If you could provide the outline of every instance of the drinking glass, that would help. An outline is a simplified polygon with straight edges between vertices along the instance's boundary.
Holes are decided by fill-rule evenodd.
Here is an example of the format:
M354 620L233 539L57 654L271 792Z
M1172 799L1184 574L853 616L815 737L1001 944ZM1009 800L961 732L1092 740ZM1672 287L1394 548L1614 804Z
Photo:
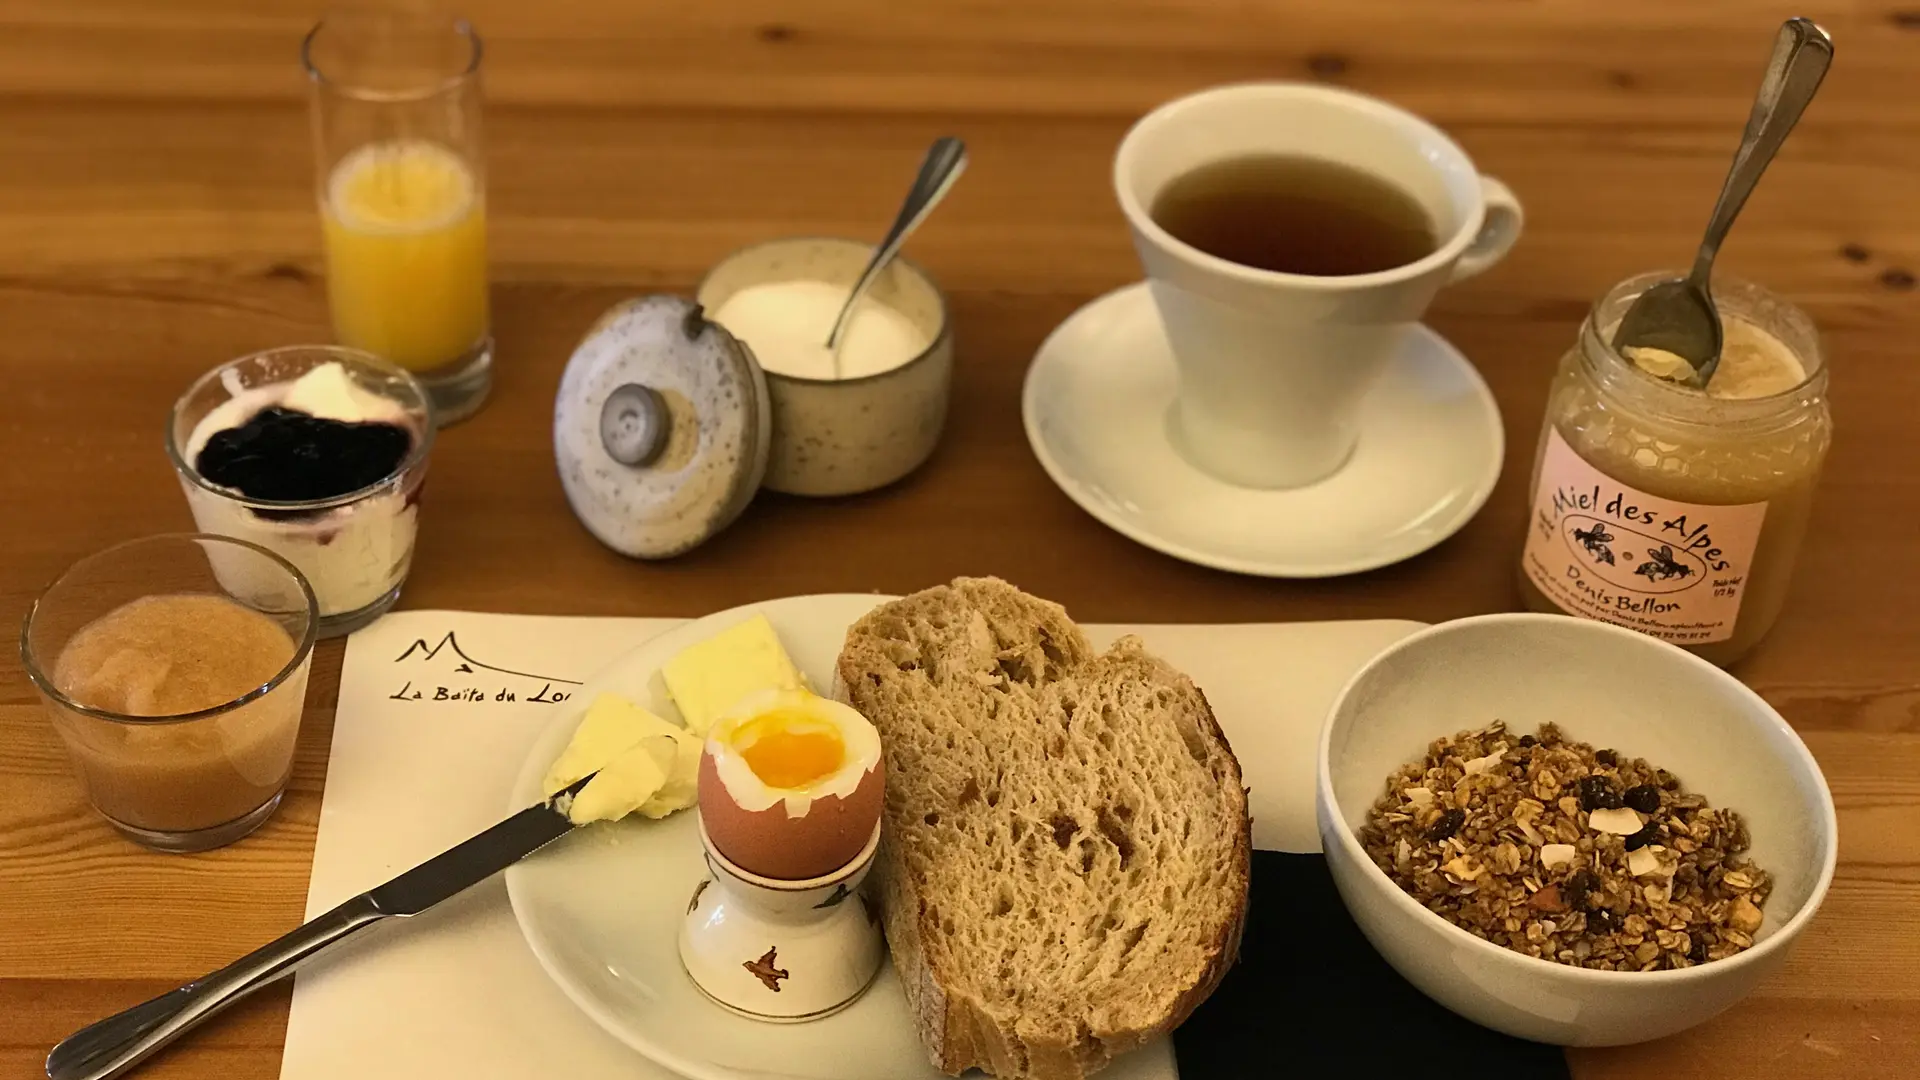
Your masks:
M236 539L205 534L175 534L130 541L80 560L48 587L29 611L22 634L21 657L94 807L120 832L145 848L173 852L201 851L237 841L270 818L281 801L294 756L317 625L316 603L309 584L291 564L263 547Z
M325 16L304 39L303 58L310 84L311 113L331 317L339 343L378 355L413 372L427 387L442 426L477 412L490 389L493 348L489 327L479 37L467 21L458 17L344 9Z

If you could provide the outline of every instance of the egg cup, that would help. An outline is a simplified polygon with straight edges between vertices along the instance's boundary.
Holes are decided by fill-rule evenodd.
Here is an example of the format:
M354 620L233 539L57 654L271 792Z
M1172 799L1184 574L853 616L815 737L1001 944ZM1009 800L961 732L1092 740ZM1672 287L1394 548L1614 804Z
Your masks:
M856 858L829 874L805 880L779 880L749 873L718 853L702 821L700 831L708 872L694 889L679 933L679 952L688 974L705 995L729 1010L750 1018L786 1024L830 1016L856 1001L872 983L885 957L878 905L860 889L874 859L880 836L879 823Z

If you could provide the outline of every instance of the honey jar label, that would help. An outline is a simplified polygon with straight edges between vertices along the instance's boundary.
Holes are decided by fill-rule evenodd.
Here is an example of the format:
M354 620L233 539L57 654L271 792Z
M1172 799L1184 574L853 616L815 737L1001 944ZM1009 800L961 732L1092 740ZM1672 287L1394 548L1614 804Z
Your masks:
M1522 557L1527 578L1551 601L1567 613L1624 626L1681 645L1701 645L1731 638L1768 505L1764 502L1728 505L1703 505L1658 497L1619 482L1587 463L1554 429L1550 431L1532 504L1528 536Z

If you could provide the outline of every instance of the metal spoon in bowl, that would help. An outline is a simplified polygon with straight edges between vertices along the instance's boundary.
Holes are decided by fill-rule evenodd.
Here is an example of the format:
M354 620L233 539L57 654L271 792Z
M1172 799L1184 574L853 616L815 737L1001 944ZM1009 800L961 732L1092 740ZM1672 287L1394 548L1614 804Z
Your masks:
M1613 338L1614 349L1652 348L1676 355L1688 365L1663 376L1704 390L1719 363L1723 342L1722 325L1709 291L1713 261L1729 229L1759 179L1813 97L1832 61L1833 43L1823 29L1807 18L1792 18L1782 26L1747 125L1688 277L1657 283L1641 294L1621 319Z
M906 240L945 196L966 166L967 155L964 143L959 138L941 137L932 144L894 222L853 287L833 326L826 344L830 351L836 350L853 312L867 289L898 253ZM838 357L836 351L834 363L838 371Z

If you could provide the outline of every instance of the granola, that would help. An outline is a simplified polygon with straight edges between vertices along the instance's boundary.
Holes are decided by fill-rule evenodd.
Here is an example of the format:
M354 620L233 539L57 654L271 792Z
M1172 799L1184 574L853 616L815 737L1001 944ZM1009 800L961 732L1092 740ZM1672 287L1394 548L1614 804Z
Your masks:
M1773 880L1741 855L1750 843L1741 815L1687 792L1674 775L1645 761L1570 740L1552 723L1517 738L1497 723L1434 741L1423 759L1398 769L1371 810L1360 838L1371 858L1395 883L1433 912L1484 939L1530 956L1597 970L1646 971L1686 967L1731 956L1752 945Z

